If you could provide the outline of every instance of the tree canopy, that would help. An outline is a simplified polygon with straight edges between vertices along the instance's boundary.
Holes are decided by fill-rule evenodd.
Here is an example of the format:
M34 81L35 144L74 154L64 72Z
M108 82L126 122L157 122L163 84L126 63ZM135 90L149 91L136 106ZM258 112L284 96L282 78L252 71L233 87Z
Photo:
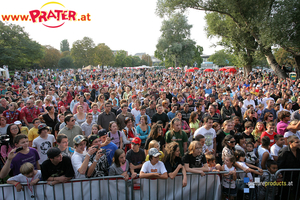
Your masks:
M193 62L195 54L195 46L196 42L190 39L190 30L192 27L192 25L188 24L188 21L186 17L180 13L173 13L168 20L164 20L161 27L160 31L162 33L156 46L155 57L161 60L165 60L166 66L174 64L173 66L178 66L193 65ZM202 53L202 50L197 52ZM196 55L199 56L199 54Z
M94 42L91 38L87 37L85 37L81 40L78 40L73 43L71 51L71 55L74 61L75 66L78 68L80 68L84 66L93 65L94 59L94 50L95 46Z
M215 53L208 58L208 61L210 61L217 65L222 66L222 67L225 66L231 66L236 65L236 60L235 56L229 53L225 52L224 48L223 50L216 51Z
M28 68L39 61L44 55L43 47L38 43L29 38L29 34L25 32L23 28L17 25L13 25L11 24L7 25L0 21L0 66L4 65L8 65L10 69L16 68L19 69L23 68Z
M61 41L60 46L60 50L61 52L70 51L69 43L67 39L65 39Z

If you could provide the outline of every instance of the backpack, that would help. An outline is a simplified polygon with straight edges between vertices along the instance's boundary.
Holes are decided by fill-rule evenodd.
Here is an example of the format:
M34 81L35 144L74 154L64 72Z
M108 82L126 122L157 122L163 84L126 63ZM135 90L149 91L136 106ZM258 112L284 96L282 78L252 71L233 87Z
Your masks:
M121 132L117 131L119 137L120 139L120 133ZM109 131L108 136L111 137L111 132L110 133Z

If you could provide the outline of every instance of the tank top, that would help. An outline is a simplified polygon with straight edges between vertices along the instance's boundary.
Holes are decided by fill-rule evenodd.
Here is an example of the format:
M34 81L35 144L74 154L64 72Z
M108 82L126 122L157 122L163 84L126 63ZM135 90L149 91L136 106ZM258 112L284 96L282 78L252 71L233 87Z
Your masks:
M223 187L228 188L229 188L229 185L231 189L234 189L236 187L235 182L235 180L233 180L233 176L231 175L226 175L228 176L224 176L222 180L222 183ZM229 168L228 169L227 165L224 165L224 170L230 172L230 171L234 171L235 167L231 166L233 167Z
M266 151L267 152L269 153L269 157L268 160L273 160L273 159L269 151L269 150L266 149L261 146L259 146L258 149L259 163L259 167L262 168L261 164L263 155ZM267 168L266 165L265 168Z

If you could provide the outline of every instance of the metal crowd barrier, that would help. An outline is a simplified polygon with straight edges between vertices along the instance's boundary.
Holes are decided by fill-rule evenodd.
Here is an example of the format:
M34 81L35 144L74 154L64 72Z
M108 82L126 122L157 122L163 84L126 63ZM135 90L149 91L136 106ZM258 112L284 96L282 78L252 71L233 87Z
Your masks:
M170 199L193 200L205 199L210 200L220 200L222 195L221 175L229 173L225 171L220 172L209 172L203 177L199 174L187 173L187 186L182 188L182 180L183 176L180 174L173 179L140 179L138 178L125 181L123 176L112 176L83 179L73 179L69 182L62 184L58 184L53 186L47 185L47 182L40 182L36 185L30 188L26 184L22 184L24 190L18 193L14 186L9 184L4 184L0 185L0 199L7 200L25 200L29 199L38 200L42 199L45 200L51 199L58 200L72 199L77 200L97 199L112 200L137 200L141 199L158 200L172 200ZM266 200L278 198L286 200L293 199L298 199L299 193L300 169L279 169L276 174L272 176L268 171L264 171L268 177L266 181L269 186L265 187L256 181L260 180L256 178L253 184L242 184L243 187L238 189L240 194L237 199L251 199L258 200L262 199ZM277 187L272 187L272 178L279 176L281 173L285 182L289 179L298 180L294 184L295 188L286 186ZM237 171L236 174L245 173L242 171ZM244 180L236 180L241 183L244 183Z

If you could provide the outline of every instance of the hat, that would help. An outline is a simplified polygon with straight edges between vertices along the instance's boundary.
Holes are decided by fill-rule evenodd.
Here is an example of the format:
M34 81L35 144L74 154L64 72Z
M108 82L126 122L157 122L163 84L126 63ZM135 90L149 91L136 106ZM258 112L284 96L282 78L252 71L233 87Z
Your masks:
M40 124L38 127L38 134L40 134L42 130L46 129L49 130L50 130L48 126L45 124Z
M106 129L100 129L98 132L99 137L101 137L105 135L107 135L107 133Z
M132 95L132 98L137 98L137 96L136 95Z
M251 95L248 91L246 94L246 96Z
M91 134L93 135L89 135L88 140L89 144L92 144L93 141L99 138L99 136L95 134Z
M149 156L151 156L156 157L161 155L161 153L155 148L151 148L149 151Z
M78 135L74 137L73 141L75 144L79 144L83 141L87 141L87 139L82 135Z
M141 144L141 139L138 137L134 137L131 142L135 144Z
M205 97L208 97L209 95L210 94L205 94Z
M61 153L61 150L59 148L55 147L51 147L47 152L48 159L49 158L53 158L57 156Z
M19 125L23 123L20 121L15 121L14 123L15 125Z

